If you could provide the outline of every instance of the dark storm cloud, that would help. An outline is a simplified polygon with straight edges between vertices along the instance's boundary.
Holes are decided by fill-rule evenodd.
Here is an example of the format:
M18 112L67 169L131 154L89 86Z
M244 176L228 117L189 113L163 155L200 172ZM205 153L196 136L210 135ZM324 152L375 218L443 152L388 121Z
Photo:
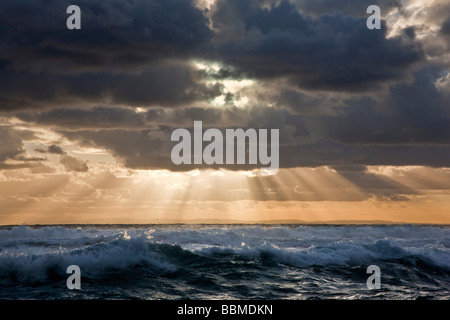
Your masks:
M448 126L435 124L447 121L445 117L440 119L430 113L430 118L424 118L424 114L414 110L418 105L411 105L411 114L407 118L409 109L397 108L398 112L404 112L403 121L395 118L391 120L377 108L375 102L368 100L361 100L353 107L344 109L337 116L323 115L295 115L286 110L256 107L244 110L236 108L224 109L210 109L192 108L169 111L165 109L153 109L137 113L131 109L116 110L110 113L108 108L95 108L89 111L61 109L38 114L34 121L42 125L59 123L53 128L67 138L84 146L107 149L128 167L135 169L167 169L177 171L186 171L198 168L217 168L222 167L232 170L258 168L262 166L236 165L221 166L191 165L177 166L172 163L170 153L176 143L171 141L171 133L178 128L186 128L192 131L193 121L202 120L204 130L211 127L223 129L228 128L274 128L280 130L280 168L301 167L334 166L339 171L348 171L349 166L353 166L380 165L422 165L436 167L440 166L449 167L450 143ZM418 91L413 84L408 92ZM424 109L428 105L419 105Z
M392 87L389 95L386 100L382 101L383 105L377 108L373 100L363 100L351 107L342 108L337 116L330 116L320 119L327 132L328 139L348 144L380 145L450 145L450 111L448 107L450 103L449 98L437 91L434 83L438 77L437 72L426 68L415 75L415 81L410 85L400 85Z
M196 83L193 71L186 67L178 67L159 69L149 73L144 73L139 76L134 76L114 77L111 81L109 86L107 83L105 90L109 87L111 97L115 101L119 103L128 103L132 105L146 105L150 101L154 104L168 106L186 105L190 102L208 100L218 96L222 94L221 85L207 85Z
M448 17L444 22L441 27L440 32L445 35L450 35L450 17Z
M449 167L450 145L393 145L345 144L322 139L308 143L302 143L301 136L296 140L290 126L285 125L284 133L280 133L280 168L332 166L341 171L350 171L348 166L385 165L411 165L437 167ZM85 146L103 148L111 151L117 158L122 160L125 166L135 169L167 169L175 171L187 171L195 169L217 168L221 167L231 170L241 170L258 168L262 165L186 165L176 166L172 162L169 154L176 143L170 141L171 132L176 128L163 127L155 130L128 130L124 129L100 130L59 131L64 136ZM204 142L203 148L209 143ZM204 123L204 128L208 127Z
M0 81L2 85L0 89L0 110L6 110L13 111L17 109L41 109L66 105L90 106L107 102L114 104L133 106L148 106L155 105L175 107L185 105L197 101L210 100L222 94L222 86L218 84L207 85L197 81L196 72L186 65L176 64L168 66L158 66L148 67L138 74L113 74L106 72L98 72L69 75L30 74L22 72L13 73L8 71L0 73Z
M202 12L189 0L106 0L54 1L50 0L0 2L0 111L7 111L24 122L49 127L81 145L108 149L128 167L139 169L161 168L173 170L192 170L194 166L179 167L172 164L170 134L176 128L192 128L194 120L203 120L204 127L227 128L272 128L280 130L280 167L329 165L344 170L372 165L410 165L449 166L450 127L448 95L436 89L434 84L443 74L445 59L435 59L433 66L425 59L430 53L416 35L418 28L406 28L396 37L388 38L385 21L381 30L368 30L366 26L366 7L371 4L379 4L384 14L399 5L399 1L301 0L291 1L218 0L209 11ZM33 134L2 128L1 133L0 164L9 159L21 159L23 144L21 140ZM244 109L233 107L233 102L242 92L227 92L223 79L243 79L249 77L256 81L245 93L250 102ZM41 152L58 154L62 165L68 170L84 172L89 169L87 163L51 146ZM82 29L70 31L66 28L66 9L69 4L78 4L82 10ZM441 8L432 14L441 26L438 38L448 37L448 12ZM205 102L226 94L224 107L205 107ZM432 57L444 56L448 50L439 44ZM196 70L192 60L204 61L207 69ZM227 166L230 170L246 169L250 166ZM209 62L216 62L221 67L208 67Z
M274 98L274 102L281 108L287 108L295 112L303 114L318 114L322 113L333 106L337 102L322 96L309 94L290 89L288 90L283 90Z
M249 111L245 109L231 108L222 109L216 108L204 108L194 107L177 109L161 108L153 108L137 112L132 108L108 107L100 106L87 109L70 109L66 108L54 109L48 111L34 112L23 112L15 114L21 120L31 123L53 127L57 129L72 130L87 129L91 130L106 129L118 129L139 130L162 126L192 126L194 120L205 121L211 125L223 126L227 125L232 126L244 121L248 121Z
M384 21L381 30L369 30L366 25L366 18L358 18L338 12L321 15L315 18L301 14L294 5L286 1L268 8L261 8L255 0L218 0L212 15L214 26L219 29L216 41L220 58L252 77L265 79L286 78L299 87L310 89L349 91L371 90L386 82L405 79L409 74L409 66L423 60L423 54L420 47L409 32L388 40Z
M283 127L285 115L277 109L260 106L243 109L231 106L224 108L207 108L193 107L177 109L157 108L143 109L138 112L132 108L106 107L100 106L87 109L73 109L63 108L37 112L24 112L16 113L15 116L21 120L39 125L50 126L57 130L69 130L74 131L84 129L95 131L101 129L117 129L138 130L162 127L191 127L194 121L202 121L211 126L220 127L251 126L257 128L278 128Z
M372 165L413 166L450 167L450 149L449 145L435 146L395 145L391 146L369 145L352 145L337 143L325 140L320 140L313 143L296 147L290 146L280 146L280 166L285 168L294 167L307 167L353 165Z
M103 148L109 150L128 167L136 169L168 169L178 171L187 171L199 168L206 168L211 167L206 165L186 165L178 166L173 164L170 155L173 147L178 143L171 141L171 133L178 128L187 128L192 134L194 121L199 120L203 121L203 131L210 127L222 129L223 135L228 128L279 129L280 143L285 144L295 144L295 128L290 124L286 123L284 113L272 108L257 107L244 110L236 108L222 109L207 109L193 108L178 110L171 112L161 109L150 110L146 113L137 113L149 122L147 126L155 129L147 129L135 127L109 129L92 127L79 130L67 130L63 124L56 130L68 139L79 142L82 146ZM259 165L217 165L212 168L224 167L232 170L239 170L262 167ZM209 144L205 142L203 146Z
M207 21L201 11L196 8L191 0L135 0L131 1L111 0L79 0L75 1L61 0L32 0L30 1L2 1L0 5L1 21L0 31L4 38L1 57L8 61L12 68L74 73L108 68L117 69L129 68L169 57L191 56L194 49L207 42L213 34L207 26ZM81 30L67 30L66 25L66 8L70 5L78 5L82 10Z
M131 168L164 168L172 170L190 170L196 168L206 168L210 166L174 166L169 155L174 144L170 140L171 132L177 128L188 128L192 130L193 121L202 120L204 128L269 128L280 129L280 167L331 166L400 165L449 166L450 150L450 125L448 97L437 90L434 83L439 76L439 69L425 68L414 75L415 81L408 85L392 86L390 92L379 101L371 97L354 97L344 101L344 106L333 108L335 114L323 113L294 113L288 110L258 106L243 109L230 107L222 108L188 108L176 109L154 108L139 113L131 108L99 107L87 110L56 109L44 112L18 114L20 119L43 125L50 125L69 139L79 141L82 145L106 148ZM312 103L311 108L320 108L322 103L330 103L319 100L297 99L301 103ZM226 166L232 170L248 169L256 166Z
M115 128L119 127L134 128L141 128L145 126L144 118L142 114L138 113L131 109L123 108L99 107L95 107L90 109L53 109L48 111L38 112L18 113L17 117L22 120L42 125L46 125L68 129L93 128Z
M384 83L404 79L409 73L409 67L423 58L421 50L411 33L406 32L401 36L387 40L385 24L381 30L367 30L365 18L330 11L315 18L303 13L293 4L285 1L262 8L263 2L248 0L219 0L208 14L214 28L214 33L209 27L208 17L189 0L142 0L126 1L115 0L43 1L7 1L0 2L1 21L0 32L3 40L0 49L0 110L12 111L22 108L41 108L65 105L93 106L108 102L115 105L173 107L198 101L207 101L223 93L220 84L205 85L201 79L241 78L245 75L261 79L288 78L293 85L306 89L349 91L372 90ZM219 72L195 72L189 62L193 58L218 60L226 63ZM68 15L65 10L69 4L79 5L82 12L82 30L68 30L65 25ZM381 4L390 9L396 2L389 1ZM340 2L339 6L351 8L348 1ZM306 8L311 7L311 2L299 3ZM329 4L322 1L317 7L324 7Z
M126 130L122 129L91 131L84 130L61 132L65 136L70 139L78 142L84 146L99 147L111 151L114 156L123 162L126 167L134 169L166 169L174 171L190 171L196 169L214 169L225 168L231 170L245 170L258 168L262 166L261 164L254 165L246 164L239 165L237 164L209 165L203 164L189 164L175 165L171 159L171 151L177 142L171 142L171 133L176 128L162 128L158 130ZM192 136L192 128L189 128ZM204 142L204 147L208 144Z
M0 33L2 40L0 47L0 110L15 110L21 108L39 108L68 104L76 99L87 105L98 104L107 100L114 104L123 104L135 106L146 105L168 105L173 106L197 100L205 100L220 94L220 87L198 84L198 75L184 62L198 55L200 48L207 45L213 34L204 15L190 0L137 0L124 2L119 0L102 1L98 0L60 1L35 0L31 1L1 1L0 6ZM66 25L66 8L71 4L79 5L82 13L82 30L67 30Z

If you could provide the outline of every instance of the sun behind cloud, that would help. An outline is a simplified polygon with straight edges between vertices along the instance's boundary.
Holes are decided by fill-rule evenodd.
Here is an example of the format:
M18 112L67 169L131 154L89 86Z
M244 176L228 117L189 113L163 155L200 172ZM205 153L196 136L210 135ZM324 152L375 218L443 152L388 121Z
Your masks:
M4 35L0 55L0 224L127 223L450 223L448 212L450 189L450 54L449 1L315 1L301 0L281 1L169 0L135 1L126 5L119 0L82 2L83 28L68 31L65 26L67 0L52 4L39 0L29 8L26 2L2 1L0 10L5 18L0 23ZM180 167L171 161L171 133L180 127L192 132L194 121L202 121L205 128L230 129L279 129L280 169L276 175L265 176L252 165L210 166L204 163ZM372 4L382 7L381 30L368 30L366 7Z

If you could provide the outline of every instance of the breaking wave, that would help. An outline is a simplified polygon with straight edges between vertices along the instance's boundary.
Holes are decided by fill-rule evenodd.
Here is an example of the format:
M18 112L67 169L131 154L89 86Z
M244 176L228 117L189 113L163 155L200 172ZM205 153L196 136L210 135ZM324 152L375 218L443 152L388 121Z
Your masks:
M59 226L33 227L21 226L0 228L0 282L9 289L4 293L8 297L14 294L14 285L20 284L25 286L63 283L67 276L66 270L69 265L79 265L83 279L106 287L107 282L118 281L131 288L142 281L162 298L185 297L177 287L190 288L203 297L213 294L210 290L215 289L216 294L244 298L252 297L272 298L255 289L260 281L274 281L273 286L285 288L287 298L309 293L302 284L336 278L347 291L350 287L345 278L364 284L365 268L371 264L380 265L386 283L398 286L398 278L403 276L401 284L408 287L432 287L448 297L450 285L450 229L445 226L276 226L152 226ZM243 280L252 280L247 283L248 289L235 293L228 284ZM362 289L359 284L353 288L355 292ZM281 289L279 297L286 298Z

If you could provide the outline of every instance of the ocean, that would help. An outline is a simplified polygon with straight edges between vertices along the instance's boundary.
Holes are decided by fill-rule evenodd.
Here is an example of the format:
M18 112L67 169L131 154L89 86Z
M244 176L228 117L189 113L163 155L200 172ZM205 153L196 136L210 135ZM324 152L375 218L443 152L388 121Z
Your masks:
M0 299L127 299L174 300L183 299L374 299L450 299L450 226L404 225L169 225L71 225L67 226L16 226L0 227ZM81 273L81 289L69 290L65 282L72 274L66 272L69 265L78 265ZM366 283L371 274L366 271L371 264L380 267L380 289L369 290Z

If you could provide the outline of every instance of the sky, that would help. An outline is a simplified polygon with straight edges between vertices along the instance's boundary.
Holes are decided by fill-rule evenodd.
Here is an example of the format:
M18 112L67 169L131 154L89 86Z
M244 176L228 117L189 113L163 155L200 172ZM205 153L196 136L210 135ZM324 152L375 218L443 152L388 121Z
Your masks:
M0 4L0 224L157 223L446 223L450 222L450 2L445 0L129 0L2 0ZM192 129L195 121L202 121L204 128L279 129L279 171L272 175L262 175L258 165L175 165L171 160L171 133L178 128ZM68 30L66 25L68 5L78 5L81 10L81 30ZM367 29L368 5L379 5L382 14L381 29Z

